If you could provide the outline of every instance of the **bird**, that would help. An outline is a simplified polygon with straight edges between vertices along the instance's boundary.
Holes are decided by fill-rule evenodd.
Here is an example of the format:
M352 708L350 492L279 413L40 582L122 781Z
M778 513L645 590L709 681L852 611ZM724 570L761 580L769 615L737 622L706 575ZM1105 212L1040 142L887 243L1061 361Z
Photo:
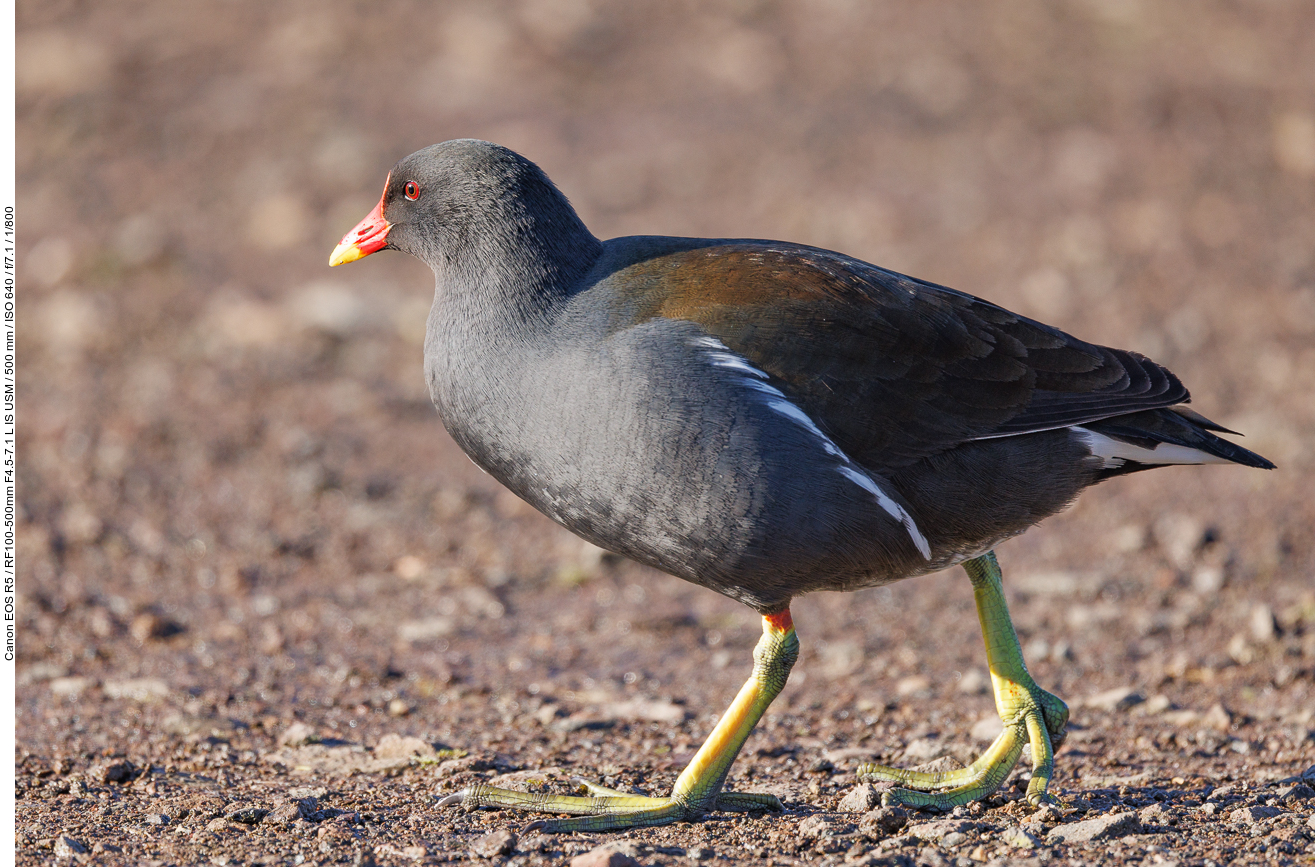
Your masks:
M1166 465L1219 463L1273 469L1272 462L1217 435L1233 433L1187 407L1189 392L1173 373L1138 353L1092 344L976 297L821 248L770 240L631 236L599 241L540 167L507 147L465 138L422 148L391 168L378 203L331 253L331 267L389 249L409 253L433 269L436 290L426 329L424 368L431 398L448 433L475 464L547 517L597 546L738 600L761 614L763 631L748 679L666 797L635 795L579 779L578 794L530 793L476 783L438 802L553 814L529 826L545 832L604 831L696 820L712 811L781 811L781 801L768 794L725 790L727 776L747 737L784 685L800 651L790 600L814 591L854 591L962 565L971 581L1002 731L980 758L960 770L933 774L863 763L858 777L880 783L883 803L946 811L996 792L1028 748L1033 771L1024 796L1033 807L1055 802L1048 788L1069 715L1063 700L1040 687L1028 672L1004 597L995 547L1069 505L1084 488L1110 478Z

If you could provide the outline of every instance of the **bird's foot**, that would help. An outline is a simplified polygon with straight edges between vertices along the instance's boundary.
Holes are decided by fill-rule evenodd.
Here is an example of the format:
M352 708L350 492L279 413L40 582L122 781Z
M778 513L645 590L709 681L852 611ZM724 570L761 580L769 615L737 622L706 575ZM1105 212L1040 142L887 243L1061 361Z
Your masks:
M901 787L883 793L883 804L933 808L946 811L988 796L999 788L1017 763L1026 745L1032 744L1033 773L1026 794L1028 802L1038 807L1055 801L1046 791L1053 772L1054 749L1064 740L1068 708L1057 696L1042 689L1028 676L1021 682L996 682L997 702L1005 728L989 748L968 767L949 772L929 773L900 769L870 763L859 766L858 777L862 779L892 782Z
M798 654L798 641L788 609L763 616L763 635L754 651L754 671L694 757L677 779L670 796L659 798L628 794L579 779L572 780L584 794L574 796L523 792L478 784L440 800L439 806L462 804L468 808L497 807L566 814L573 818L540 820L526 828L547 832L600 832L694 820L711 811L784 810L779 800L771 795L727 792L722 789L732 763L755 725L785 683Z
M574 777L579 795L560 795L548 793L531 793L477 784L440 800L439 806L460 804L469 809L484 807L509 808L548 813L566 813L572 818L544 819L530 823L524 830L549 833L600 832L668 824L673 822L694 820L711 810L746 812L759 810L782 811L784 807L776 797L764 794L721 792L708 804L688 803L678 797L651 797L626 793Z
M997 710L1003 723L1003 731L990 746L970 767L947 773L928 774L869 764L859 767L859 777L896 783L899 787L883 793L883 803L947 810L985 797L996 791L1012 771L1027 744L1031 744L1033 772L1025 797L1035 807L1055 801L1046 791L1053 773L1055 748L1063 741L1069 712L1063 700L1039 687L1026 669L1018 639L1009 616L998 563L992 551L963 563L973 585L976 605L985 643Z

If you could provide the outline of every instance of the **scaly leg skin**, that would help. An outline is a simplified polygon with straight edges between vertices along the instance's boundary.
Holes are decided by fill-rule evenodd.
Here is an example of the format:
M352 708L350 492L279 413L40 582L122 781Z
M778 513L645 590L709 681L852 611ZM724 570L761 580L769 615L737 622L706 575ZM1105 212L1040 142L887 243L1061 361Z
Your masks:
M784 810L778 798L770 795L721 791L729 769L759 719L784 686L800 649L789 611L763 616L763 635L755 649L753 673L689 765L678 778L669 797L634 796L578 779L574 780L584 794L576 796L523 792L478 784L440 800L439 805L462 804L468 808L495 807L568 814L578 818L537 820L525 829L552 832L607 831L696 819L713 810L739 811Z
M923 773L867 763L858 768L858 778L893 782L905 787L883 793L883 803L948 810L992 794L1004 782L1022 754L1025 745L1031 743L1033 773L1025 798L1034 806L1055 802L1046 790L1053 773L1054 750L1064 739L1069 710L1062 700L1039 687L1027 671L1004 598L999 567L993 551L963 563L972 583L978 614L984 638L997 709L1005 728L992 744L970 767L946 773Z

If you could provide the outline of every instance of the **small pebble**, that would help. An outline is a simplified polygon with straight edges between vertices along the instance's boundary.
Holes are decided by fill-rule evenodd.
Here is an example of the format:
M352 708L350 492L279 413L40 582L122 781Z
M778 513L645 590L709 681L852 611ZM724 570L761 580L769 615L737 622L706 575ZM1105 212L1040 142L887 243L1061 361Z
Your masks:
M88 851L85 845L79 841L67 835L61 835L55 840L53 848L56 858L72 858L77 855L86 853Z
M552 834L536 833L518 842L518 849L523 852L543 852L555 850L559 848L559 843Z
M895 688L896 694L903 697L916 695L927 692L931 687L931 681L926 677L922 675L912 675L900 679L896 684Z
M250 825L259 824L270 811L264 808L247 806L230 811L226 811L225 817L228 821L240 824Z
M945 751L946 747L942 739L934 735L918 738L911 741L906 745L903 755L904 760L910 762L927 762L942 756Z
M1258 603L1252 607L1250 627L1252 639L1260 644L1265 644L1273 641L1277 634L1277 622L1272 608L1266 604Z
M869 783L860 783L848 792L838 805L838 810L842 812L865 813L878 805L880 798L874 786Z
M940 845L946 848L953 848L962 844L968 840L967 835L961 832L954 831L947 834L939 841Z
M130 761L124 760L111 763L100 769L99 778L102 783L124 783L131 780L136 770L134 765Z
M908 812L902 808L893 806L882 806L867 813L860 819L859 828L868 837L879 838L897 834L908 824Z
M987 694L990 690L990 682L988 676L979 669L973 668L964 672L957 685L957 690L962 693L972 695Z
M969 735L976 743L991 743L996 739L1003 729L1003 724L997 713L992 713L980 718L970 729Z
M625 853L606 847L599 847L574 857L569 861L569 867L640 867L639 862Z
M1212 565L1205 565L1195 570L1192 575L1192 589L1197 593L1203 596L1212 596L1221 590L1225 582L1225 574L1222 568Z
M1253 824L1262 820L1279 815L1282 811L1276 807L1266 806L1252 806L1242 808L1232 811L1229 815L1229 821L1236 823Z
M1124 686L1108 690L1086 698L1082 703L1084 706L1111 712L1127 709L1143 702L1145 698L1131 686Z
M1060 812L1051 805L1047 804L1038 809L1030 816L1023 820L1022 824L1025 829L1031 833L1039 835L1044 832L1044 825L1052 825L1062 820Z
M1106 839L1113 839L1136 833L1142 829L1136 813L1132 812L1124 812L1099 816L1095 818L1057 826L1049 831L1046 837L1047 841L1062 842L1087 842Z
M1144 808L1138 812L1138 818L1142 823L1157 824L1176 824L1170 812L1163 804L1155 803Z
M299 747L319 742L320 738L312 727L300 721L295 721L288 726L279 739L279 745L287 747Z
M138 642L145 642L157 635L160 628L160 619L155 615L147 613L138 616L131 622L130 633Z
M381 737L374 749L375 758L388 759L419 759L432 760L437 758L437 752L431 744L419 737L404 737L394 733L389 733Z
M1315 799L1315 788L1303 783L1299 783L1293 785L1281 787L1276 792L1276 796L1284 803L1295 803L1308 800Z
M1233 714L1221 703L1215 703L1201 718L1201 722L1217 732L1226 733L1231 729L1233 721Z
M264 817L263 822L269 824L285 824L303 818L299 809L295 803L284 803L275 807Z
M951 835L956 834L962 835L978 826L975 822L947 819L936 821L926 822L910 825L907 829L908 833L920 839L931 842L940 842Z
M514 851L518 840L517 835L506 829L493 831L474 841L471 845L470 850L473 855L483 858L493 858L507 855Z
M1042 842L1038 837L1018 826L1011 826L1001 833L1000 837L1001 841L1013 848L1029 850L1037 848Z
M798 837L805 839L811 839L820 837L832 830L834 823L820 815L814 815L806 818L799 823L798 830Z
M1156 541L1174 566L1184 570L1192 565L1196 554L1205 540L1205 528L1198 518L1182 513L1169 513L1159 518L1153 525L1153 534Z
M300 798L290 797L277 805L265 817L263 821L269 823L283 823L290 822L300 819L308 819L319 809L317 798L313 796L305 796Z
M1142 712L1148 715L1152 715L1159 714L1172 709L1173 705L1168 696L1161 694L1156 694L1148 699L1142 707Z

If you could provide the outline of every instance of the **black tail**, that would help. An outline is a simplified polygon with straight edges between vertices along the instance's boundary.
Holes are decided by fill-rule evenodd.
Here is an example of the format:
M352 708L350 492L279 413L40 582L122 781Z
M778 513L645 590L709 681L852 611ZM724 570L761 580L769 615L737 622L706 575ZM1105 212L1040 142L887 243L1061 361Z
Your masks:
M1118 450L1118 457L1108 458L1101 478L1129 473L1173 463L1196 463L1184 458L1180 449L1162 451L1157 461L1157 449L1165 444L1203 453L1201 463L1212 462L1207 456L1247 466L1273 470L1276 465L1263 457L1217 436L1212 432L1235 433L1183 406L1143 411L1087 423L1081 427L1128 447Z

